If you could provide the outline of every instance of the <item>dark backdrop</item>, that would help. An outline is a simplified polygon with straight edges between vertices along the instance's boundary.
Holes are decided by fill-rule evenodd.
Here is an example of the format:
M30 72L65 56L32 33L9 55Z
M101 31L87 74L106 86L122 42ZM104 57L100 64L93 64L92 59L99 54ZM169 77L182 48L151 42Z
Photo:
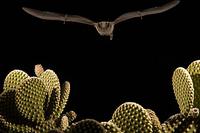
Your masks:
M113 40L111 42L108 37L99 36L95 29L87 25L72 23L63 24L62 22L46 21L35 18L27 14L21 10L21 6L64 13L81 15L92 19L95 21L108 20L112 20L123 13L130 11L138 10L166 3L170 0L137 0L127 1L123 0L113 1L104 0L98 1L56 0L6 0L1 5L1 12L0 31L1 35L0 78L1 89L5 77L12 69L21 69L25 71L29 74L34 75L33 71L34 65L40 63L46 68L53 69L58 75L62 84L66 80L71 83L71 92L69 100L65 110L67 111L72 110L76 111L78 115L78 119L89 118L93 118L102 121L109 120L114 110L121 104L128 101L136 102L140 104L144 107L153 109L158 115L162 122L171 115L180 112L173 93L171 79L174 69L180 66L187 67L193 60L200 59L198 46L199 44L199 29L198 20L199 16L195 0L191 1L184 0L175 8L165 13L143 17L143 19L137 18L121 23L115 27Z

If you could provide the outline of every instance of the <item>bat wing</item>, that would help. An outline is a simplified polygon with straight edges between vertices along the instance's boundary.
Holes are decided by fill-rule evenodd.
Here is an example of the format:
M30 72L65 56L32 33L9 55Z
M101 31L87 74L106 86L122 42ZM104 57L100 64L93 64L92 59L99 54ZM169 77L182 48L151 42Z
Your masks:
M54 12L44 11L34 9L23 7L22 9L27 13L35 17L46 20L53 20L67 22L75 22L84 24L93 25L95 25L93 24L96 23L91 20L81 16L75 15L69 15L57 13Z
M166 11L174 7L179 4L180 0L174 0L170 2L161 6L157 7L149 8L142 11L136 11L130 12L123 14L114 20L115 25L116 24L126 20L138 17L140 17L148 15L161 13Z

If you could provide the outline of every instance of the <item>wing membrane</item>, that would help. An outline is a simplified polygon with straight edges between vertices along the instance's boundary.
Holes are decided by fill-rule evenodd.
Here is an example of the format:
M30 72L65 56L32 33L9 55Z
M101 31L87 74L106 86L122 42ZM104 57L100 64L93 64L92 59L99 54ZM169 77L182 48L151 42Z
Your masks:
M91 20L81 16L75 15L69 15L57 13L54 12L44 11L34 9L23 7L22 9L29 14L35 17L46 20L53 20L67 22L75 22L85 24L92 25L96 22L94 22Z
M179 4L180 1L178 0L174 0L170 2L166 4L165 4L162 6L150 8L146 9L142 11L136 11L130 12L123 14L116 19L114 20L115 24L125 21L129 19L136 18L136 17L140 17L148 15L161 13L166 11L174 7Z

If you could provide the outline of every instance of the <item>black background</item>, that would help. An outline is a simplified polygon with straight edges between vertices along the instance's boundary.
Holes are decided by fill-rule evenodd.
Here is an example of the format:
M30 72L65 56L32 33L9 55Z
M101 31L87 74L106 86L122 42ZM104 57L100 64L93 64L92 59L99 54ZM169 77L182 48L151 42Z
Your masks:
M78 113L78 119L89 118L93 118L102 121L106 121L110 119L114 110L121 104L125 102L135 102L140 104L145 108L151 108L156 112L162 122L171 115L179 112L178 106L175 100L171 83L171 79L173 72L177 67L181 66L186 68L192 61L199 59L200 51L198 48L199 42L199 17L197 3L196 1L182 0L178 6L164 13L143 17L143 19L137 18L119 24L115 27L113 40L111 42L108 37L103 37L99 35L93 27L75 23L62 24L64 22L46 21L35 18L27 14L21 10L23 6L62 13L75 14L90 18L95 21L108 20L113 20L118 16L126 12L143 9L154 6L165 4L168 0L126 0L110 1L106 0L96 1L58 0L8 0L5 2L1 3L0 40L1 49L0 64L0 83L2 89L5 76L13 69L21 69L25 71L30 75L34 75L34 65L39 63L43 65L45 69L49 68L55 71L60 78L61 84L66 80L71 83L71 92L68 103L65 109L66 111L73 110Z

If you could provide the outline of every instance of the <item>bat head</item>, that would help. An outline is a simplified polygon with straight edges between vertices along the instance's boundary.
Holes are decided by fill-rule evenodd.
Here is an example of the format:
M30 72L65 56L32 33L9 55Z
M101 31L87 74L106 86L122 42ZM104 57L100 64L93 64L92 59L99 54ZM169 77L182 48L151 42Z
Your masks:
M114 23L112 22L104 21L100 21L102 22L95 23L95 27L99 34L103 36L110 36L111 41L112 39L114 27Z

